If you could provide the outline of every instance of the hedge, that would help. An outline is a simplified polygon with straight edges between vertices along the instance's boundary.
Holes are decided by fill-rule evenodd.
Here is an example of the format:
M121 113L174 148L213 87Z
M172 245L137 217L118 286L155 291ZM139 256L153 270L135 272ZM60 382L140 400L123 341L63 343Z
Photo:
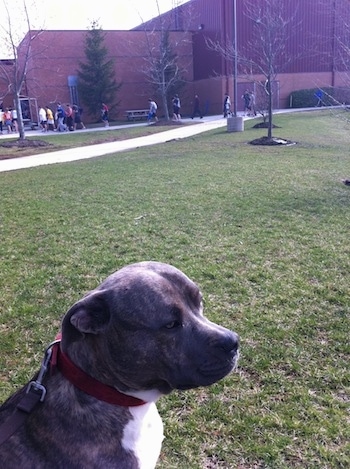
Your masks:
M290 107L295 108L313 107L317 106L319 100L317 94L321 89L322 98L321 96L322 106L333 106L350 103L350 88L345 88L325 87L323 88L316 88L300 90L292 92L289 99Z

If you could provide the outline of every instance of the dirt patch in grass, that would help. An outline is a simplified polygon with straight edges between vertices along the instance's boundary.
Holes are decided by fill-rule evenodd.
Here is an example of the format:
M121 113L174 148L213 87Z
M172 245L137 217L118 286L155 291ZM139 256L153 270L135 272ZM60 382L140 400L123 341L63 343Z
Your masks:
M33 149L45 147L52 147L53 145L46 141L42 140L18 139L19 140L5 141L0 144L0 147L11 149L16 149L20 152L15 155L2 155L0 152L0 160L8 159L17 156L22 156L22 152L29 149Z
M48 142L41 140L32 140L26 139L22 140L18 139L18 140L4 142L0 144L0 146L8 148L11 148L15 147L20 148L26 148L30 147L33 148L50 146L52 145Z

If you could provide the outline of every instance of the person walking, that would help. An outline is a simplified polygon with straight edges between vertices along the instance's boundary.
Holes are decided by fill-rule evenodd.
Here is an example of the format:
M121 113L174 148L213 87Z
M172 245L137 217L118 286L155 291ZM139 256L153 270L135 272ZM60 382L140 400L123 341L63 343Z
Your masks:
M224 102L223 109L224 118L228 117L228 115L232 112L230 111L231 103L230 96L226 93L224 98Z
M179 96L177 94L173 97L172 101L173 107L173 120L181 120L180 109L181 105Z
M18 117L17 110L15 108L11 108L10 111L11 111L11 115L12 129L16 130L14 131L17 132L18 132Z
M12 123L11 112L9 108L6 108L4 114L4 123L7 128L7 133L12 133Z
M59 132L63 132L67 130L67 126L65 124L65 112L61 104L59 103L57 103L57 108L56 112L57 120L57 129Z
M107 127L109 126L109 110L108 106L104 103L102 103L101 112L101 116L103 123L104 121L104 126Z
M1 104L0 107L0 133L2 136L3 132L3 128L4 118L4 114L3 109Z
M43 133L47 131L47 117L46 110L42 105L39 110L39 122Z
M149 98L149 111L147 121L150 124L153 118L154 119L156 123L158 120L156 113L157 113L157 109L158 107L156 103L153 99Z
M74 131L74 123L73 110L69 103L68 105L67 103L65 112L66 116L66 124L68 128L69 131Z
M50 130L55 131L55 125L54 120L53 113L49 106L47 105L45 108L46 112L47 122L47 130Z
M76 130L78 125L81 126L81 129L86 129L85 125L84 124L81 119L81 115L83 111L78 105L74 104L73 103L74 119L74 130Z
M319 89L314 94L317 100L315 107L322 107L323 105L323 94L324 96L323 90Z
M193 111L191 117L192 120L197 114L202 120L203 116L202 113L200 109L200 103L199 96L196 94L194 98L194 104Z
M249 90L245 90L244 95L243 93L242 98L244 102L244 111L245 115L249 115L250 107L250 97Z
M256 102L255 95L253 91L250 91L249 94L250 100L249 98L249 103L250 113L255 116L257 115L256 110Z

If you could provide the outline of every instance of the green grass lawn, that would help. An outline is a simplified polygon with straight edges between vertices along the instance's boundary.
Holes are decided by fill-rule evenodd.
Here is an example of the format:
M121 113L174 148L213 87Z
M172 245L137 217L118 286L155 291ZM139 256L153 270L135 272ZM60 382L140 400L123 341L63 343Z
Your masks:
M165 438L158 469L207 469L220 468L243 469L337 469L350 467L349 384L350 188L341 183L342 178L350 177L350 129L348 124L328 111L275 116L275 135L298 142L290 147L257 147L249 145L248 141L263 135L266 131L252 129L253 122L247 122L244 133L227 133L224 128L191 138L94 159L0 174L1 293L0 302L0 397L3 401L14 389L25 383L39 366L44 348L56 335L62 316L71 305L113 271L128 263L152 259L174 264L198 283L204 293L206 314L210 319L234 330L241 336L241 356L238 370L214 386L161 398L158 406L165 425Z

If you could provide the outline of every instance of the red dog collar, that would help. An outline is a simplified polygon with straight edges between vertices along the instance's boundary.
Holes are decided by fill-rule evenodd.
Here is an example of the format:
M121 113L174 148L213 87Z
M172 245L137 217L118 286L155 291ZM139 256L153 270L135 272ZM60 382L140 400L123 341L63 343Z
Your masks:
M52 352L51 365L53 367L57 367L64 377L76 387L87 394L99 400L115 405L126 407L132 407L146 404L146 402L138 398L124 394L113 387L100 382L86 373L73 363L70 359L61 349L60 342L56 342L53 346Z

